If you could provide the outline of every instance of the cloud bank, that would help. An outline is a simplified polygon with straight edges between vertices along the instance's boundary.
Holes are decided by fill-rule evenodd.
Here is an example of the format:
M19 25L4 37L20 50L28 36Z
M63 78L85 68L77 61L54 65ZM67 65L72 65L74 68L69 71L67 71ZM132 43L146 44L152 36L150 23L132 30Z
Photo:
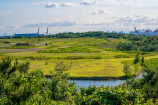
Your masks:
M31 24L33 23L25 25L22 27L26 27L24 28L29 27L65 27L77 25L75 22L65 21L61 22L57 22L49 23L45 23Z

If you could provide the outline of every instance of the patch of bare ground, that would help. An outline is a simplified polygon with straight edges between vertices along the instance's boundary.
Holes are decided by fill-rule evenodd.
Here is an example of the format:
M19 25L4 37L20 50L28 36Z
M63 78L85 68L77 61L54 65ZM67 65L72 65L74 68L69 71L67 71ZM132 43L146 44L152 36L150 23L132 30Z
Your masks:
M101 47L113 49L116 49L116 47L108 46L99 46Z
M36 51L44 49L45 48L32 48L30 49L0 49L0 53L11 52L17 52L30 51Z

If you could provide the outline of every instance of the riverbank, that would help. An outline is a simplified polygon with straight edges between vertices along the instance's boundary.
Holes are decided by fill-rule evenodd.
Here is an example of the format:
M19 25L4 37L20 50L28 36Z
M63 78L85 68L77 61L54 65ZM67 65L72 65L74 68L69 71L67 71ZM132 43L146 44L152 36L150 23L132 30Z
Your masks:
M73 80L91 80L104 81L117 80L126 80L126 76L116 77L109 77L105 76L107 77L71 77L68 79ZM143 70L142 72L137 74L137 75L132 76L131 78L135 78L138 77L144 73ZM51 75L45 75L46 78L51 78Z
M106 80L104 81L113 80L125 80L126 78L126 76L121 76L123 77L71 77L68 79L73 80L99 80L97 81L102 80ZM51 75L45 75L46 78L51 78Z

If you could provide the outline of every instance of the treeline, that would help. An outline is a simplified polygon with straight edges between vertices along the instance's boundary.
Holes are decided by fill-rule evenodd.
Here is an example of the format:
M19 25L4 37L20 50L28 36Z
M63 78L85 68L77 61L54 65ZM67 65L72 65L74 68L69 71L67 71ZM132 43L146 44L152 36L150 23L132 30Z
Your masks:
M0 37L2 39L6 39L19 38L23 39L24 38L80 38L89 37L104 38L120 38L127 39L133 41L142 41L144 38L144 36L138 36L131 34L127 34L129 35L125 34L113 33L109 33L101 31L91 31L87 32L79 32L75 33L71 32L59 33L54 35L38 36L31 37L19 36L12 36L14 37L8 36L4 37Z
M158 50L158 37L148 37L144 40L140 41L125 42L124 43L122 42L117 46L117 50L118 49L122 51L130 51L131 50L142 51L153 52L151 51L157 52Z
M16 60L14 64L12 64L12 60L8 58L7 59L3 59L1 63L0 64L0 104L3 105L8 104L6 105L18 104L16 105L23 104L21 105L30 104L28 105L37 104L41 104L64 105L120 105L125 104L129 105L146 104L158 104L158 100L157 102L158 96L157 88L158 82L158 73L156 68L152 68L144 64L145 66L146 76L145 74L143 78L137 80L133 79L133 80L128 82L128 89L126 85L126 84L121 85L116 87L104 87L102 86L97 88L96 86L90 86L87 88L81 87L79 91L75 85L75 83L69 83L69 74L63 72L70 68L62 62L58 63L55 68L55 70L51 71L51 79L46 79L42 71L39 70L35 71L28 72L29 68L29 62L24 63L20 63Z
M109 38L121 38L130 40L139 41L143 40L144 36L138 36L131 34L127 34L129 35L125 34L113 33L109 33L101 31L91 31L87 32L83 32L79 33L80 32L76 33L71 32L65 33L59 33L54 35L42 36L35 36L38 38L44 37L45 38L80 38L89 37L104 38L102 39Z

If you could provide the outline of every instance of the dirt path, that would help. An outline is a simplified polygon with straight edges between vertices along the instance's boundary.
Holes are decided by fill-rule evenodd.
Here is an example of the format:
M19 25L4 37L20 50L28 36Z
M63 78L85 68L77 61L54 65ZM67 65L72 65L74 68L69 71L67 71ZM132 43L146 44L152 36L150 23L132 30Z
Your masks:
M32 48L30 49L0 49L0 53L11 52L16 52L29 51L36 51L44 49L45 48ZM35 46L44 46L46 42L42 42L44 43L32 44ZM12 45L2 44L4 45L0 45L0 47L8 47Z
M12 45L4 44L2 45L0 45L0 47L8 47Z
M15 52L28 51L36 51L44 49L45 48L32 48L30 49L0 49L0 53L11 52Z

